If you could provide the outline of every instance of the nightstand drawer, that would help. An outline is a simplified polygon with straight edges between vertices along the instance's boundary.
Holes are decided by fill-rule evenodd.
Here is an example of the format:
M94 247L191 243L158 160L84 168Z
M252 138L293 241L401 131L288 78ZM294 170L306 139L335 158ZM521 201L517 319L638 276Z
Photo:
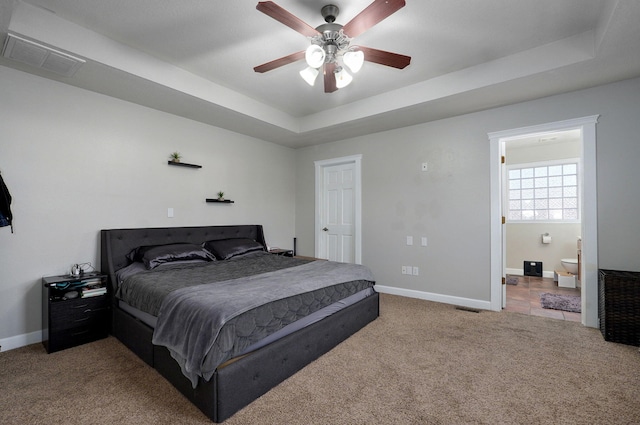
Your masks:
M101 324L94 323L58 331L54 331L50 333L50 338L48 342L48 352L54 352L66 348L72 347L89 342L104 338L108 336L108 329L104 318Z
M76 299L51 303L51 316L50 331L56 331L75 328L83 326L95 326L108 321L108 306L106 296L96 296L96 297Z

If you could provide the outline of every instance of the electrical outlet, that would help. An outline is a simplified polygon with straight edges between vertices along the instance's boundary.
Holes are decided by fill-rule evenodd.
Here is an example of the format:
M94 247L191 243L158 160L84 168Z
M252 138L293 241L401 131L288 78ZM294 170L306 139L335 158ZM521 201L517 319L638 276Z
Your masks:
M422 237L421 240L421 246L426 247L427 245L427 237Z
M411 245L413 245L413 237L411 236L407 236L406 239L406 244L410 246Z
M402 266L402 274L405 275L411 275L418 276L419 274L419 269L418 267L410 266Z
M167 211L167 217L169 218L173 218L174 216L174 209L170 207L169 207Z

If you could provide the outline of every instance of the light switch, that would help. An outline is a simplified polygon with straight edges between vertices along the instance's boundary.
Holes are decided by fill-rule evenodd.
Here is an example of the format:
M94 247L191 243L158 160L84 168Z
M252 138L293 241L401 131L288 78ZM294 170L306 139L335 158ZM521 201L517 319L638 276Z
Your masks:
M425 162L421 164L421 170L423 171L427 171L428 167L428 166L427 162Z

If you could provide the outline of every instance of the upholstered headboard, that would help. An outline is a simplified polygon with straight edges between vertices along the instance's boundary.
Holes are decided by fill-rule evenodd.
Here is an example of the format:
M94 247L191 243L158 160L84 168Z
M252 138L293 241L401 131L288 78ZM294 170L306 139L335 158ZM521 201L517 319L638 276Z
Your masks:
M139 246L178 243L191 243L200 244L206 241L235 238L247 238L255 240L266 248L266 243L264 237L262 225L229 225L227 226L177 227L169 228L149 228L115 229L101 230L101 272L108 274L111 290L115 291L117 282L115 278L115 272L121 268L129 265L126 256L131 250Z

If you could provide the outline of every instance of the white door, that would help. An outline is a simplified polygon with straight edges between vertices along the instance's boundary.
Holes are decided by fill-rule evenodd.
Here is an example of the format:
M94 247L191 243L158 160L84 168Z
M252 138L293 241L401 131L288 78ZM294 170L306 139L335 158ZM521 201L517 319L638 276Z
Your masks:
M319 191L317 199L316 234L316 256L330 260L349 263L360 263L360 237L359 233L360 177L359 156L357 161L352 157L316 163L318 180L317 187Z
M354 261L354 210L353 206L354 184L354 165L351 163L324 168L324 201L322 216L322 236L326 252L325 258L330 260L350 263Z

